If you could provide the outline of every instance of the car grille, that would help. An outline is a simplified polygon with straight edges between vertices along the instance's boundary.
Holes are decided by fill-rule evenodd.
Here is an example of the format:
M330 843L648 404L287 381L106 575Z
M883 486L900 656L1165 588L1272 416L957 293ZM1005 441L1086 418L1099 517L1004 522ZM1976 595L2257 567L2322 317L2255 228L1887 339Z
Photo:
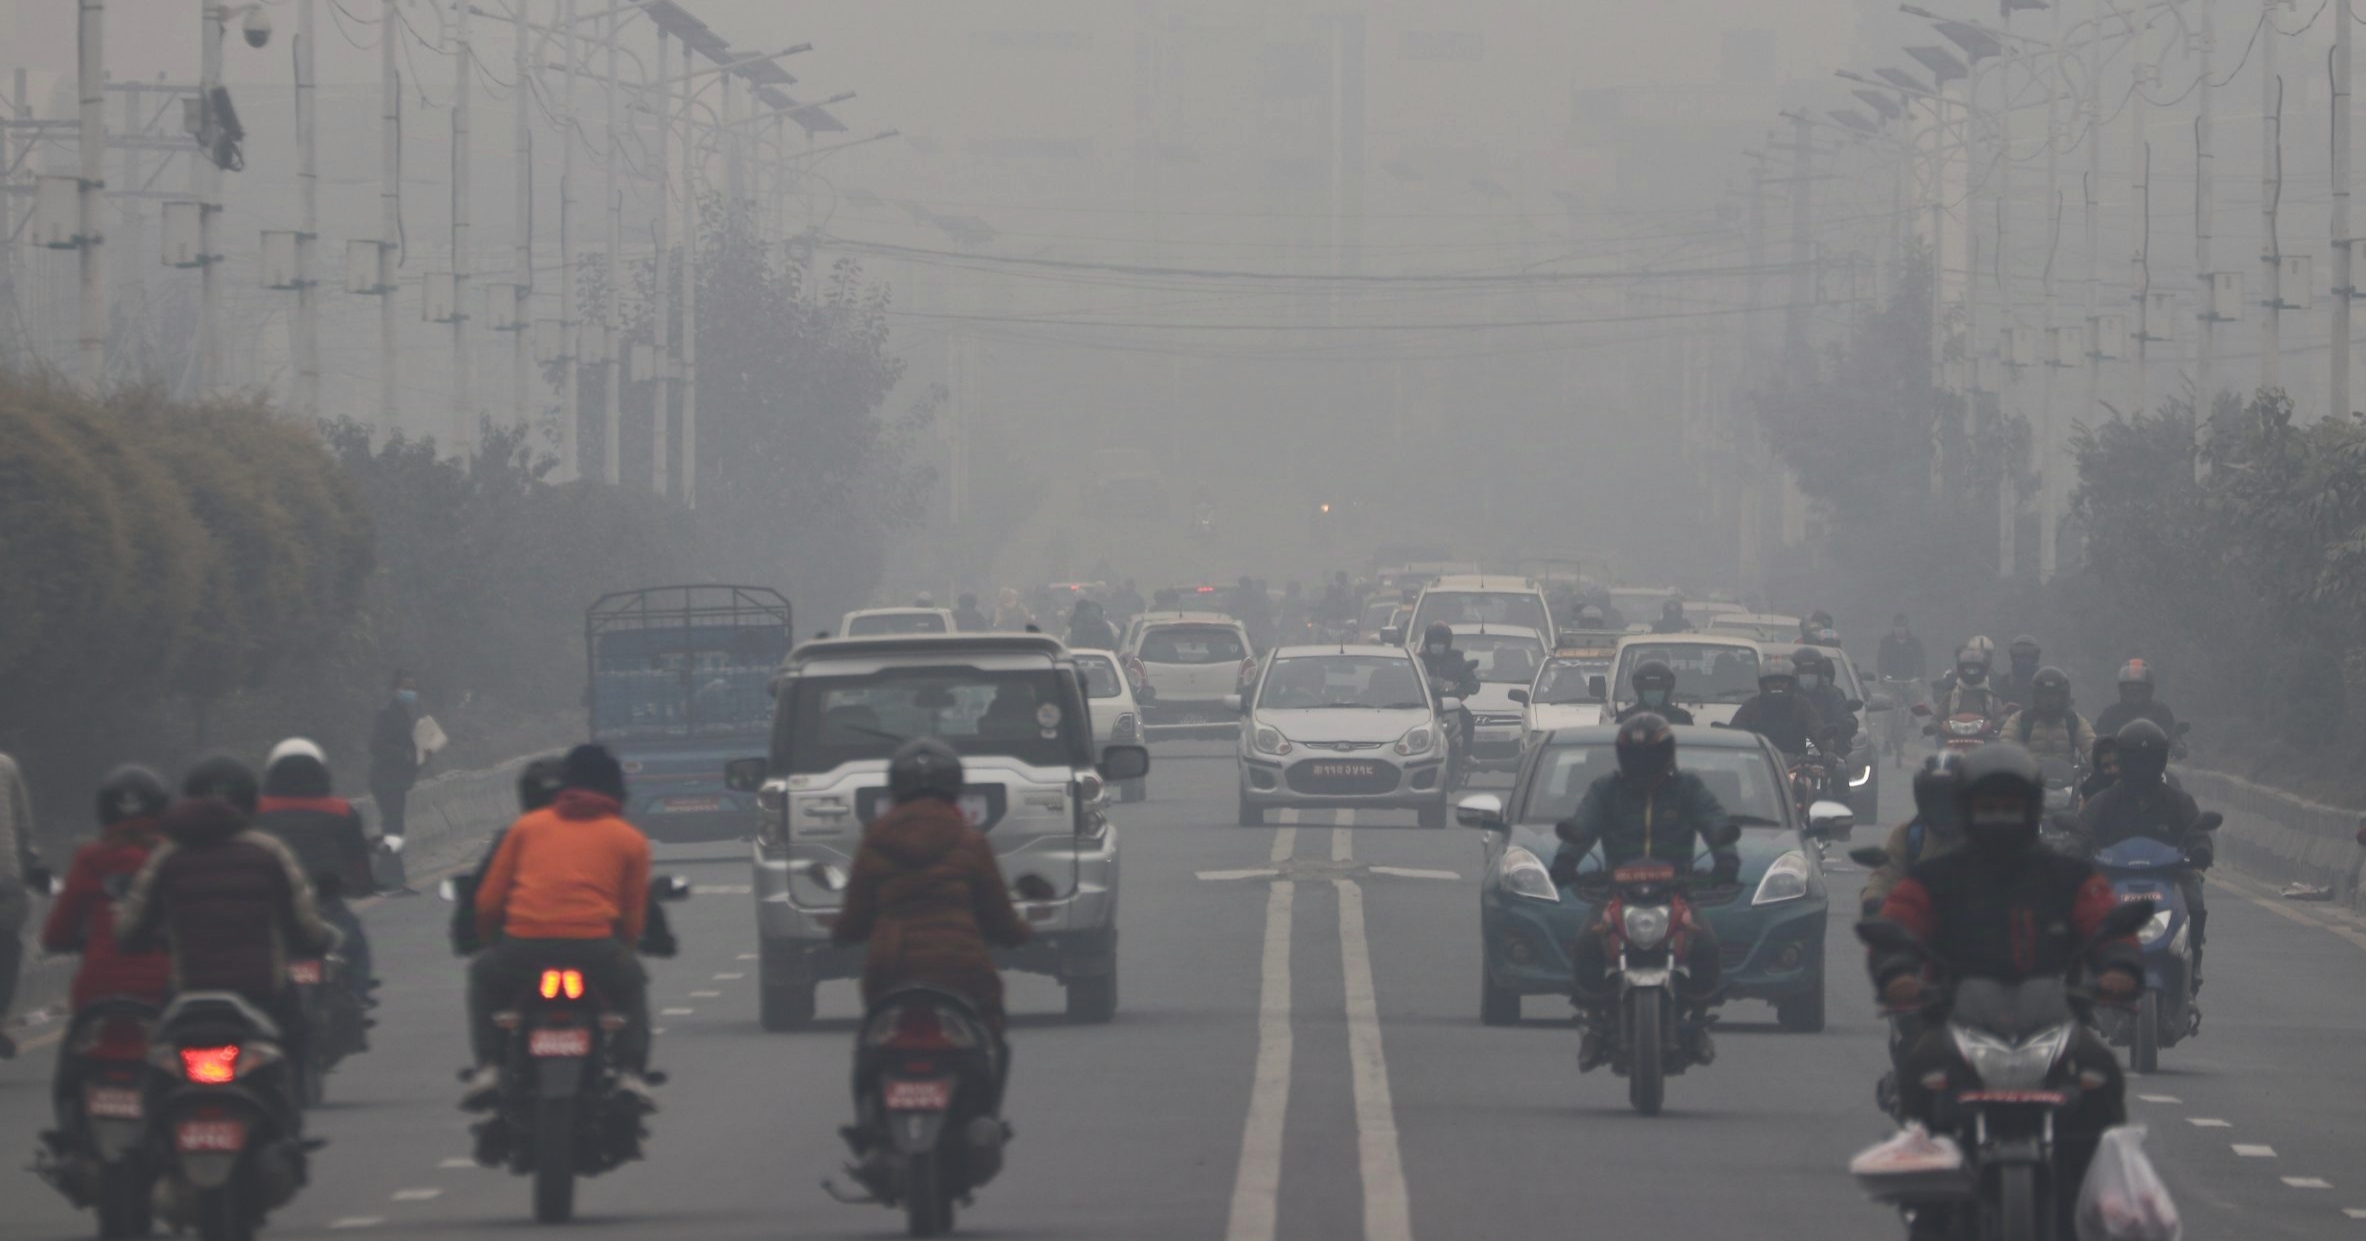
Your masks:
M1305 759L1291 766L1286 773L1287 784L1293 792L1321 795L1376 795L1392 792L1398 787L1400 773L1394 765L1373 759L1331 759L1318 757Z
M1338 752L1350 752L1377 749L1388 743L1380 741L1340 741L1338 742L1312 742L1300 743L1304 749Z

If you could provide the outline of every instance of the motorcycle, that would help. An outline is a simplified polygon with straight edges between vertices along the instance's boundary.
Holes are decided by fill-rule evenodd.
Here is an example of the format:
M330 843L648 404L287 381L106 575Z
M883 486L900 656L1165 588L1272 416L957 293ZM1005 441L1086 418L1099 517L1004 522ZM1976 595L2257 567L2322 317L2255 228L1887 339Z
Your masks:
M1438 706L1447 750L1446 763L1442 778L1444 787L1450 790L1461 787L1468 777L1469 756L1475 741L1475 719L1462 702L1457 687L1442 677L1432 675L1427 680Z
M2047 846L2063 852L2079 852L2076 827L2083 800L2079 790L2084 774L2076 765L2057 759L2047 759L2041 763L2045 788L2044 807L2041 820L2041 839Z
M160 1015L148 1047L149 1080L143 1105L147 1126L144 1144L158 1164L156 1206L177 1231L193 1227L204 1241L249 1241L267 1213L286 1204L307 1181L307 1154L320 1143L301 1139L290 1060L273 1019L239 995L228 992L187 992L175 998Z
M157 1172L148 1142L144 1082L151 1036L159 1011L146 1001L107 996L77 1012L64 1037L63 1055L67 1058L68 1104L61 1131L44 1134L33 1171L78 1208L96 1208L101 1238L146 1237L152 1230L152 1188Z
M2157 910L2136 934L2144 955L2146 988L2134 1010L2099 1013L2098 1029L2112 1045L2127 1048L2131 1069L2141 1073L2157 1072L2160 1051L2198 1034L2201 1016L2194 992L2189 912L2180 880L2197 869L2180 849L2151 837L2133 837L2096 852L2093 859L2121 903L2152 901ZM2210 811L2197 822L2202 831L2215 830L2224 817Z
M1943 720L1931 719L1923 727L1924 734L1938 739L1944 749L1957 753L1966 753L1998 738L1998 722L1989 716L1976 712L1956 712ZM1928 704L1918 704L1911 710L1914 715L1928 719L1933 714Z
M2014 984L1984 977L1945 980L1951 969L1900 924L1875 918L1857 924L1858 937L1875 951L1913 953L1937 969L1943 980L1922 1012L1924 1022L1942 1021L1957 1055L1957 1066L1935 1102L1932 1132L1945 1135L1954 1157L1942 1165L1879 1173L1859 1171L1859 1183L1871 1197L1910 1212L1943 1211L1953 1215L1951 1235L1969 1241L2036 1241L2054 1237L2064 1195L2075 1196L2081 1186L2061 1180L2056 1163L2056 1122L2076 1108L2084 1092L2103 1083L2072 1072L2068 1056L2091 1000L2060 975L2038 976ZM2114 908L2078 955L2083 961L2100 944L2130 935L2155 915L2151 901L2139 900Z
M1628 1079L1630 1103L1640 1115L1655 1116L1663 1109L1666 1077L1711 1063L1714 1056L1705 1034L1715 1018L1678 994L1689 975L1689 952L1699 924L1688 894L1691 879L1664 860L1647 860L1616 867L1609 876L1607 890L1579 895L1599 904L1605 951L1616 986L1610 1030L1605 1031L1612 1072ZM1738 828L1729 825L1722 843L1738 838ZM1608 895L1606 903L1591 900L1596 895Z
M290 959L287 967L308 1032L307 1050L295 1067L301 1102L304 1107L317 1107L325 1100L325 1077L342 1059L365 1048L365 1030L375 1023L367 1017L360 997L347 976L345 958L332 954L323 957Z
M538 1223L564 1223L573 1217L577 1178L601 1174L641 1157L648 1103L620 1089L611 1044L632 1019L609 1008L578 968L544 967L511 1007L493 1013L493 1024L503 1035L496 1097L488 1116L472 1125L477 1163L533 1177L533 1213ZM669 901L685 899L691 890L687 880L672 876L651 885L654 898ZM654 1071L643 1074L651 1085L662 1085L665 1075Z
M1822 801L1847 801L1847 772L1842 758L1825 750L1811 740L1802 754L1790 759L1787 772L1788 783L1798 815L1805 820L1812 806Z

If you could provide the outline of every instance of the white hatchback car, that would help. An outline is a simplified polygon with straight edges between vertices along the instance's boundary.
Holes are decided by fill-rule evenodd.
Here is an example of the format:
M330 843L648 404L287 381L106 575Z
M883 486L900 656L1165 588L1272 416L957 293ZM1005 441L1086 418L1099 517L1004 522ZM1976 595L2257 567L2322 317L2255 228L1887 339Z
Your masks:
M1140 708L1115 651L1072 648L1070 653L1083 679L1094 737L1096 756L1112 744L1141 745L1143 740ZM1146 776L1116 782L1116 798L1123 803L1146 800Z
M1148 736L1163 738L1188 736L1227 737L1237 730L1238 714L1224 704L1227 697L1239 693L1255 674L1255 657L1244 625L1232 616L1209 612L1156 612L1137 619L1128 637L1132 645L1124 652L1151 693L1140 704Z
M1269 808L1366 808L1413 809L1424 828L1446 824L1449 792L1444 777L1449 744L1439 712L1453 701L1434 698L1418 659L1405 647L1334 644L1277 648L1250 692L1230 699L1242 719L1239 748L1239 821L1244 825L1261 825Z

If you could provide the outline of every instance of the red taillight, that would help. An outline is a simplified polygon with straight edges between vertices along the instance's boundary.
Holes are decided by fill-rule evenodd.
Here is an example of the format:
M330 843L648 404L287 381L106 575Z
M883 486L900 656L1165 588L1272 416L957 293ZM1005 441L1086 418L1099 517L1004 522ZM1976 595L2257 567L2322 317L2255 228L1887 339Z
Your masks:
M215 1047L179 1049L186 1079L190 1081L205 1084L224 1084L234 1080L240 1049L237 1045Z
M563 993L567 999L573 1000L582 998L585 988L584 979L581 971L571 970L546 970L541 973L539 992L544 999L557 999Z
M907 1005L899 1010L895 1028L882 1045L901 1050L948 1050L957 1045L948 1034L938 1014L933 1008L923 1005Z

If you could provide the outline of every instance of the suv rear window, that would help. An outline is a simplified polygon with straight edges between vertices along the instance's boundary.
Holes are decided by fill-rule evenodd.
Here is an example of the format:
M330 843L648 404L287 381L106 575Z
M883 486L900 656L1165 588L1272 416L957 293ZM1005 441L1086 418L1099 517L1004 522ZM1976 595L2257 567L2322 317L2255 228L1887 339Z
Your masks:
M1072 681L1052 668L986 671L966 666L892 668L862 675L804 675L789 682L775 718L771 759L774 770L793 774L826 772L850 761L886 759L908 738L933 734L964 755L1005 755L1035 766L1070 766L1090 763L1090 730Z
M1239 632L1228 627L1209 624L1180 624L1153 627L1144 634L1137 656L1146 663L1189 665L1236 663L1248 657L1248 652Z

